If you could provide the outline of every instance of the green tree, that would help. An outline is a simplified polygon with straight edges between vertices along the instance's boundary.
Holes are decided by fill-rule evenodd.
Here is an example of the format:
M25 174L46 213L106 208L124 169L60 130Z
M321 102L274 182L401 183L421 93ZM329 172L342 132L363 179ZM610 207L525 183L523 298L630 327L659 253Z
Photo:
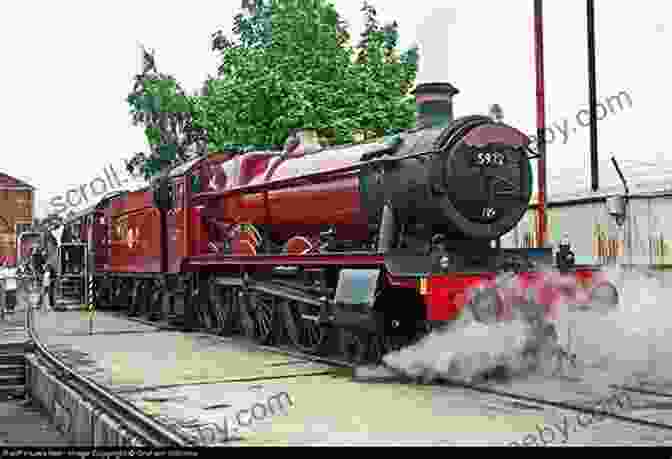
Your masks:
M207 82L207 96L198 99L194 125L208 132L208 147L213 150L229 149L236 145L281 145L292 128L316 128L320 135L338 143L350 142L356 129L381 133L387 129L397 130L411 127L413 120L413 103L407 96L409 85L415 78L417 67L413 59L393 57L396 45L396 24L391 29L373 28L367 37L367 62L355 63L353 48L347 44L349 36L346 26L331 3L324 0L255 0L253 8L245 1L246 13L236 17L233 33L235 38L231 41L220 31L213 35L213 48L220 52L222 59L218 77Z
M349 43L348 27L331 4L325 0L243 0L240 14L234 18L233 39L229 39L220 30L212 35L212 48L222 56L217 78L209 77L198 96L187 96L173 76L157 73L153 55L143 50L145 59L142 73L136 76L134 88L128 98L134 124L144 126L150 153L136 153L128 164L129 172L140 169L148 179L187 159L191 154L205 154L209 151L259 149L282 145L293 128L315 128L321 137L335 144L351 142L356 131L371 137L412 127L414 116L414 104L408 93L417 73L417 47L400 54L397 48L398 35L396 22L381 27L377 22L375 9L365 2L364 9L367 28L356 51Z
M131 109L132 121L134 125L144 126L144 131L150 150L148 155L141 152L134 155L128 163L129 173L138 169L142 171L147 180L184 161L194 154L203 154L206 142L205 132L193 125L194 97L188 97L173 76L160 73L156 70L153 54L148 53L143 47L143 71L135 77L135 84L127 99Z
M399 35L396 21L381 26L377 18L378 12L372 5L365 1L361 10L364 14L365 28L356 49L356 65L365 85L359 92L365 96L361 102L361 124L367 138L371 134L377 137L390 130L398 130L412 125L415 114L415 105L413 100L407 96L417 74L418 52L417 46L401 54L397 50Z

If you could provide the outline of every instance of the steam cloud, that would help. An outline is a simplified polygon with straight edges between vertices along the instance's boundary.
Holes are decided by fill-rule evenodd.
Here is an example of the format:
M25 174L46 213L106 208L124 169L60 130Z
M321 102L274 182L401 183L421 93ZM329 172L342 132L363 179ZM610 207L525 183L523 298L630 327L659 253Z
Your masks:
M418 27L416 33L420 56L418 74L416 79L418 84L436 82L445 82L449 81L448 53L446 47L449 42L449 26L455 23L456 19L456 11L452 8L436 8L428 15Z
M477 323L467 316L447 329L434 332L412 346L388 354L382 359L387 368L381 367L375 370L359 371L358 375L365 377L390 377L395 372L414 378L420 378L428 382L438 378L466 382L478 382L494 370L506 369L506 376L523 377L532 373L548 375L573 372L573 376L589 378L604 377L612 384L672 383L672 370L665 363L672 357L669 344L672 313L666 297L668 293L658 274L613 270L607 273L610 282L617 287L621 296L619 308L593 304L580 308L575 305L562 304L554 313L555 318L550 320L557 334L557 341L549 334L548 327L535 326L525 319L525 310L517 310L517 317L510 321L488 324ZM577 368L571 368L557 350L568 351L577 355Z
M613 269L608 272L609 281L618 286L621 295L619 308L612 310L605 310L595 306L592 310L576 314L566 310L562 312L558 326L561 341L573 349L585 371L601 370L606 374L612 384L639 384L648 382L667 383L672 380L672 370L667 363L672 355L670 348L670 339L672 335L672 312L669 301L670 290L663 281L667 273L644 271L633 271L629 272Z

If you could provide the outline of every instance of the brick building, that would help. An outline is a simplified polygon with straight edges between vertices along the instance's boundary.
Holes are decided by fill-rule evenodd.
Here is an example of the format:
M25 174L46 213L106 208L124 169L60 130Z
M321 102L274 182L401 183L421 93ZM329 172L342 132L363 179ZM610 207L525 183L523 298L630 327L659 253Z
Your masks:
M0 172L0 262L15 264L17 252L16 246L17 238L17 234L27 229L33 223L34 199L34 187L20 180Z

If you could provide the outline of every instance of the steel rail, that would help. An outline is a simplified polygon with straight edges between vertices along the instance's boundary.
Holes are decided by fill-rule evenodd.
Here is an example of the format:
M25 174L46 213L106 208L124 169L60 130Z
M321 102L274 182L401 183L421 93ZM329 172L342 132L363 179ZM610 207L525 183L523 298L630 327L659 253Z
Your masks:
M403 382L426 385L437 384L461 388L510 400L535 405L539 408L551 408L582 413L611 419L631 424L649 427L664 430L672 430L672 425L630 416L559 400L553 400L531 395L523 394L484 384L473 383L454 379L438 378L432 383L425 382L420 378L409 377L398 371L389 369L398 376L394 378L368 378L358 381L366 383L397 383ZM234 337L225 337L213 335L220 340L246 343L249 349L270 352L342 368L356 369L359 365L342 359L316 355L281 346L263 345ZM286 295L291 288L277 289L275 285L268 285L268 288L260 288L264 282L257 282L249 286L254 290L259 290L285 297L295 297L295 295ZM672 395L611 384L609 387L615 391L632 392L661 397L668 397ZM137 318L128 318L129 320L149 325L156 326L156 323ZM599 403L614 394L603 394L602 399L592 400L587 400L586 403ZM219 285L238 285L230 279L220 279ZM199 327L199 331L206 334L213 334L206 329Z
M399 376L393 379L387 378L377 378L355 379L359 382L366 383L408 383L422 385L442 385L456 387L498 397L502 399L508 399L514 402L524 402L540 408L548 407L567 411L578 412L638 425L664 430L672 430L672 425L629 416L599 409L583 406L568 402L548 399L509 391L485 385L452 379L439 378L433 382L428 383L419 378L410 377L391 369ZM265 351L341 368L357 369L358 365L341 359L315 355L281 346L262 345L254 343L244 339L237 340L236 337L224 337L217 335L212 335L219 339L243 343L249 346L250 350ZM616 391L627 392L638 392L642 394L661 397L672 397L672 395L653 391L646 391L631 387L616 385L609 386ZM151 322L138 318L129 318L129 320L149 325L157 325ZM605 400L614 393L610 393L597 400L588 400L587 403L598 403ZM202 328L200 332L208 334L213 334Z
M26 328L34 347L34 351L45 361L57 370L59 380L67 385L115 421L119 423L148 447L193 447L199 445L186 435L183 436L174 432L157 422L134 406L103 387L89 378L79 374L70 368L51 352L40 340L33 323L33 305L28 301L26 312Z

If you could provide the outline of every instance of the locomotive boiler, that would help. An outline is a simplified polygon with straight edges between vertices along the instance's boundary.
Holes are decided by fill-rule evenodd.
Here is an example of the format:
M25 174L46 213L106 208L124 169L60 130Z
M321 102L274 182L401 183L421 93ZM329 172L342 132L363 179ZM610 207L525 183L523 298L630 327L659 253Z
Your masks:
M226 163L221 169L235 170L238 178L228 176L219 182L227 182L223 189L203 194L199 199L205 203L204 215L220 225L251 224L263 229L273 245L281 245L296 236L312 240L321 233L328 233L352 249L388 251L394 248L421 248L438 236L454 248L463 247L465 241L489 242L508 232L515 226L527 209L531 193L531 172L527 137L519 131L482 116L473 116L452 120L452 98L458 91L449 84L431 84L420 88L415 92L424 113L417 128L392 139L388 143L309 151L310 145L301 145L280 154L266 153L241 156L235 168Z
M416 88L417 126L382 142L326 148L317 145L308 130L295 132L282 151L228 152L192 160L158 181L156 187L114 196L93 207L85 219L94 256L90 275L91 295L98 307L126 305L131 313L181 321L187 328L203 328L222 334L242 334L260 343L288 344L307 352L336 353L351 360L378 360L384 352L412 342L432 328L450 323L466 309L479 321L508 320L517 309L552 321L553 305L567 296L546 270L553 262L552 249L501 249L498 239L513 228L528 209L532 188L530 140L519 130L484 116L453 117L452 98L459 92L449 83L431 83ZM604 291L605 279L593 268L564 267L560 276L580 276L582 288L572 295L590 300L592 292ZM502 272L514 273L506 288L497 281Z

